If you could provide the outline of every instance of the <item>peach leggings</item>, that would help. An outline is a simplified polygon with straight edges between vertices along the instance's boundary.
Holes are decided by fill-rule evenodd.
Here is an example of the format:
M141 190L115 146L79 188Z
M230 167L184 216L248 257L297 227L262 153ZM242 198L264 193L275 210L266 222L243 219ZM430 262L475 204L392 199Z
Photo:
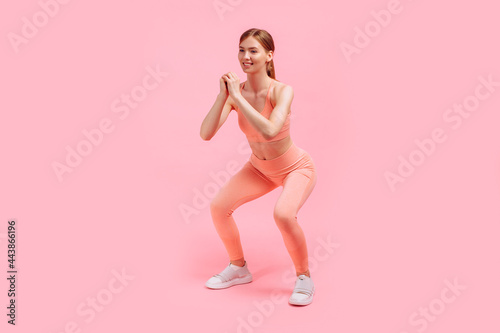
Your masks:
M303 231L297 221L297 213L309 196L315 186L317 177L316 170L313 160L307 152L292 143L289 149L278 157L268 160L262 160L253 154L243 167L224 184L211 202L210 209L214 225L219 236L223 242L231 261L244 258L238 229L233 218L232 214L236 208L245 203L260 197L278 187L283 185L283 189L274 207L274 219L282 235L285 245L297 272L306 272L308 268L308 257L306 241Z

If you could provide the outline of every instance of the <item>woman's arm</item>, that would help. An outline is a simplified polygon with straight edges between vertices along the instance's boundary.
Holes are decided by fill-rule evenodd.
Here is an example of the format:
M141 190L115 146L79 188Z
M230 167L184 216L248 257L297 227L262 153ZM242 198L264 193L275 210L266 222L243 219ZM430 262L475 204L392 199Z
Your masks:
M270 139L277 135L285 123L294 95L293 89L290 85L286 85L280 88L276 88L276 103L268 119L263 116L248 103L241 93L237 93L233 98L234 102L246 118L255 129L260 132L265 139Z
M219 93L214 104L209 112L204 119L201 125L200 131L200 135L203 140L209 140L215 135L218 130L226 120L232 108L231 104L229 102L229 94Z

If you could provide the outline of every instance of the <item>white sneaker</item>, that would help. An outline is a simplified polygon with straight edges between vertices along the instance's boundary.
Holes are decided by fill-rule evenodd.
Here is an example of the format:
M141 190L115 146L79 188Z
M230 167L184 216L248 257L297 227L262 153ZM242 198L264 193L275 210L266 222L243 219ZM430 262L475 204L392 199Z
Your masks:
M211 289L220 289L227 288L234 285L248 283L252 281L252 275L248 269L246 260L243 267L236 266L230 263L222 272L211 277L205 284L205 286Z
M299 275L296 280L294 289L289 299L289 303L295 305L307 305L312 302L315 289L314 284L311 278L305 275Z

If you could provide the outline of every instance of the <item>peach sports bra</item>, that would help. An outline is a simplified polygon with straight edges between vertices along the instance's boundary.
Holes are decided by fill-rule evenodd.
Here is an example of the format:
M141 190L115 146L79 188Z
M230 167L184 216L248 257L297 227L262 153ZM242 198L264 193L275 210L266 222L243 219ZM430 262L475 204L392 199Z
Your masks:
M238 123L240 128L244 133L249 141L258 142L270 142L277 141L284 138L288 136L290 131L290 116L291 110L288 114L285 122L279 133L274 137L267 140L250 124L246 118L238 108L236 105L235 109L238 115ZM261 113L265 118L269 119L271 113L273 109L270 100L270 91L273 84L275 80L272 80L267 93L264 109ZM245 81L240 89L240 93L243 88Z

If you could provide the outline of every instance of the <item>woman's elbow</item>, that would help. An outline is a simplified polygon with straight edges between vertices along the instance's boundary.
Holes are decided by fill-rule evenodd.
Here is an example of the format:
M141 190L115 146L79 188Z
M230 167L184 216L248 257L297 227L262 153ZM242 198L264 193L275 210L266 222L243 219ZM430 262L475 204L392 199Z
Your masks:
M199 136L203 139L202 140L206 141L210 141L212 137L211 136L207 136L201 135Z
M211 139L211 136L210 136L201 130L200 131L200 137L203 139L201 140L208 141Z
M269 128L267 129L269 130L263 131L262 135L264 139L269 140L273 138L278 134L279 130L277 130L274 126Z

